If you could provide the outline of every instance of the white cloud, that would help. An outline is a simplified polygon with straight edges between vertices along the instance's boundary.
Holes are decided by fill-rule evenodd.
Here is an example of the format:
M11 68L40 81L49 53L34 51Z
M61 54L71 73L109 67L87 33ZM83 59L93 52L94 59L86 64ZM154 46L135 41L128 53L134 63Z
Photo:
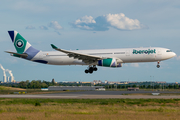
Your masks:
M48 30L48 28L47 27L42 25L43 26L39 26L40 29L44 30Z
M60 35L62 34L58 31L62 29L62 26L56 21L51 21L48 26L49 27L53 28L58 35Z
M135 19L131 19L125 16L125 14L121 13L117 14L109 14L101 16L99 16L96 18L94 20L92 16L86 16L82 17L79 19L78 19L74 22L72 24L73 27L78 28L85 30L98 31L104 31L109 30L109 27L113 27L119 30L131 30L147 28L147 27L143 25L138 21L140 20Z
M109 14L105 15L105 16L107 20L107 22L109 22L111 26L117 28L117 29L126 30L130 30L139 29L143 28L143 27L137 19L131 19L125 16L125 14L121 13L119 14Z
M87 24L92 23L96 23L96 22L93 18L92 16L86 16L88 15L85 16L81 18L76 20L75 23L75 24L86 23Z
M48 26L56 30L58 30L62 29L61 25L56 21L51 21Z
M83 17L81 17L81 18L76 20L73 24L75 25L73 26L81 29L89 30L92 30L94 28L91 28L90 24L95 24L96 22L93 18L92 16L87 16L87 15Z
M134 67L139 67L139 64L137 63L131 63L131 66Z
M94 29L92 28L90 28L90 27L86 25L82 26L81 25L77 25L78 28L90 30L90 29Z
M26 29L35 29L35 27L33 26L27 26Z

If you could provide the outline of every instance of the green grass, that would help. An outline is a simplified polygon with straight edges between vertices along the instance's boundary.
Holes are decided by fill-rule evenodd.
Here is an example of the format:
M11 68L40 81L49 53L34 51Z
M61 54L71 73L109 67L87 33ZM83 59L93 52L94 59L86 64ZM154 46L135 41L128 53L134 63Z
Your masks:
M111 119L116 120L151 120L166 119L177 120L180 116L180 99L20 99L18 98L14 99L4 98L0 98L0 119L7 120L11 119L16 120L42 120L40 119L47 120L51 119L72 120L91 120L96 119L109 120Z
M50 103L59 104L69 104L82 103L96 105L111 105L115 104L128 105L142 105L151 104L149 105L157 104L162 105L170 103L174 104L178 104L176 103L180 102L180 99L24 99L16 98L12 99L6 98L0 98L0 105L6 104L4 105L17 104L28 104L35 105L36 103L38 104L37 106L40 104Z
M4 86L0 86L0 90L2 91L3 90L10 90L10 88Z

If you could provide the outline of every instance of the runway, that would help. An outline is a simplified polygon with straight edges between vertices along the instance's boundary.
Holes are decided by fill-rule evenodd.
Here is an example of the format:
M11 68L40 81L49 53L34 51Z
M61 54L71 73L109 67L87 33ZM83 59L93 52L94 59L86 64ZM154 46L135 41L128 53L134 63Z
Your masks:
M151 98L162 99L180 99L180 95L160 95L156 96L152 95L133 95L133 93L166 93L180 93L180 92L174 92L162 91L158 92L152 91L81 91L79 92L69 92L59 93L45 94L27 95L29 94L19 95L12 94L6 95L0 95L0 98L40 98L61 99L103 99L110 98L129 99L147 99ZM129 94L132 93L132 95L126 95L124 94Z
M60 95L66 94L67 95L71 94L75 95L73 94L84 95L119 95L130 94L134 94L141 93L139 94L143 93L141 94L150 93L148 94L155 93L180 93L180 91L171 91L173 92L169 91L146 91L140 90L142 91L86 91L72 92L57 93L47 94L48 95L55 95L62 94Z

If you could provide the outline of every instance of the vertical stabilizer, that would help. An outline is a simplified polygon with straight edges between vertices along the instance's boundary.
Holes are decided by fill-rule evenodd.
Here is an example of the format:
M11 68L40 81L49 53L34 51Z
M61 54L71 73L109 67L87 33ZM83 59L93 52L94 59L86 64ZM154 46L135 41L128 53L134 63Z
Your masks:
M15 47L17 51L17 53L20 53L21 54L25 52L30 46L31 48L31 46L20 34L16 31L8 31L9 34Z
M25 58L30 60L40 51L32 47L30 43L26 40L16 31L8 31L8 32L13 43L15 48L16 48L17 53L20 54L26 53L28 56L29 57Z

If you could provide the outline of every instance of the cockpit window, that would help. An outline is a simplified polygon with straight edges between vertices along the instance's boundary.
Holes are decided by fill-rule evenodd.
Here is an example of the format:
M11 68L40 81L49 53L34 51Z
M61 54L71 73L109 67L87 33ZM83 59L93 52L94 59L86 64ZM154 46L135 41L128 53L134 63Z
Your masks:
M173 52L171 50L167 50L166 52Z

